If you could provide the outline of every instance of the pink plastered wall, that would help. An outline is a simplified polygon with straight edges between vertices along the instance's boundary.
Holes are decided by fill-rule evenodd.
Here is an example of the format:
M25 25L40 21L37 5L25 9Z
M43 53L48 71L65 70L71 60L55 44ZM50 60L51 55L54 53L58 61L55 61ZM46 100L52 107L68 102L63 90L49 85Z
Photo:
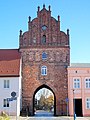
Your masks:
M87 67L83 68L85 67L81 68L77 67L78 68L74 67L69 67L68 70L68 91L69 105L69 115L72 116L73 116L74 110L73 106L74 102L73 104L73 99L82 99L82 115L85 116L90 116L90 109L87 109L86 104L86 99L89 98L90 98L90 88L86 88L86 84L85 80L86 78L90 78L90 68L85 68ZM74 79L79 79L80 81L80 88L74 88Z

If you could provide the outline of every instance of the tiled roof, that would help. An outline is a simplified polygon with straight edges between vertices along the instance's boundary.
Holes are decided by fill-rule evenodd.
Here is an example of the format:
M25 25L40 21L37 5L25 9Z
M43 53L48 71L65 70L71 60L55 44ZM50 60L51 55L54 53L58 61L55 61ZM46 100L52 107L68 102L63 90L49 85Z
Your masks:
M0 76L4 77L5 76L19 76L20 66L20 54L18 49L0 49Z
M70 63L72 64L68 67L71 68L90 68L90 63Z

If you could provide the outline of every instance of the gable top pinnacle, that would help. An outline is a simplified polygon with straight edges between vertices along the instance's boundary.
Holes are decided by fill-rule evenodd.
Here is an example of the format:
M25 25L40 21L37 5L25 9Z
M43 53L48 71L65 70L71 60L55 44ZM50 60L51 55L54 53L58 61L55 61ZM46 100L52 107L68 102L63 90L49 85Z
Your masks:
M45 4L43 4L43 8L45 8Z
M49 4L49 12L51 7Z
M38 6L38 13L40 10L40 6Z
M51 7L49 4L48 9L48 11L45 7L45 4L43 4L43 9L40 10L40 6L38 6L38 12L45 10L49 12L52 12L50 11Z

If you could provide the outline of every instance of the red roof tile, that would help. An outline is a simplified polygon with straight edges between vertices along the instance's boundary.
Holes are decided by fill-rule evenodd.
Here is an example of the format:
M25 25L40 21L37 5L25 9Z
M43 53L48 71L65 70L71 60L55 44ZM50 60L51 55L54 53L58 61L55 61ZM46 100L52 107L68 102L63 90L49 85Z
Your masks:
M19 76L20 66L20 57L21 59L20 54L18 49L0 49L0 76L4 77L5 76Z

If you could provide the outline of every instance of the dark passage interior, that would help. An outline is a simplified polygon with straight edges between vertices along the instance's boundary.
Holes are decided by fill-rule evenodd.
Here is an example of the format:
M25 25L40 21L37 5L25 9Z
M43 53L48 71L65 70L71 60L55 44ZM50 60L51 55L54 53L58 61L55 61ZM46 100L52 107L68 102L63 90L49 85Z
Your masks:
M82 116L82 99L75 99L75 110L76 116Z

